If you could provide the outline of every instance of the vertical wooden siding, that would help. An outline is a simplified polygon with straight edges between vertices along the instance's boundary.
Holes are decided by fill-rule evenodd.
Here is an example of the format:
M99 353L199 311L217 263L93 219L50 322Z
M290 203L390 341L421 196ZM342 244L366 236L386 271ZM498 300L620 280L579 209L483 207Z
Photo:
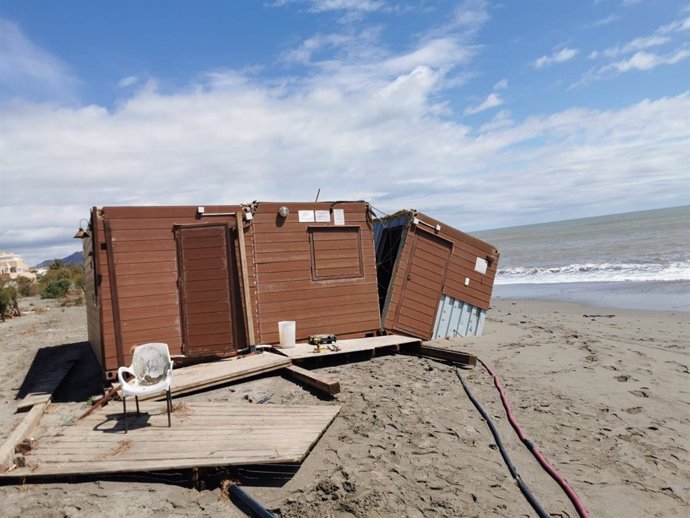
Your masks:
M84 282L86 313L87 313L87 323L88 339L96 357L101 364L103 363L103 355L99 307L99 294L97 290L97 278L95 252L94 242L96 238L92 229L88 238L82 239L83 251Z
M373 234L368 217L368 205L363 202L343 203L262 203L257 204L251 229L251 240L253 244L253 258L256 281L253 287L257 308L257 339L263 343L275 343L279 341L278 320L296 320L297 340L305 340L310 334L334 333L341 337L360 337L380 329ZM344 210L346 226L335 226L331 215L329 223L299 222L298 210L320 210L329 211L334 208ZM278 217L278 208L283 205L289 208L289 215L285 219ZM314 228L318 234L315 251L313 245ZM319 232L324 228L328 228L328 232Z
M444 280L447 272L447 268L453 245L448 241L441 239L422 229L416 228L412 230L413 238L411 257L408 270L403 283L402 295L397 308L396 324L398 328L410 332L415 336L419 335L426 336L432 328L435 320L437 304L430 304L431 301L439 301L442 292Z
M433 226L440 225L440 232L429 231L454 244L446 269L442 293L485 310L489 309L491 296L500 254L493 245L458 230L421 213L415 213L416 218ZM415 231L415 225L410 225L406 232L407 234L392 281L390 301L384 319L384 328L391 332L402 331L395 325L403 290L404 281L410 267L410 260L415 240L411 238ZM438 297L428 293L424 298L419 300L419 304L433 309L435 315L439 302ZM475 271L475 262L478 257L484 259L488 257L493 259L485 275ZM418 338L431 339L432 328L426 334ZM470 278L469 286L465 286L465 278Z
M160 341L168 344L172 354L182 354L182 341L177 281L177 268L176 247L173 229L174 225L197 224L210 221L235 225L235 216L204 218L197 218L196 206L181 207L106 207L99 210L96 218L96 234L99 248L98 265L102 280L100 285L101 295L100 320L102 328L104 360L103 369L110 372L119 366L115 337L115 325L112 302L111 281L108 274L108 258L105 252L104 219L108 219L114 245L113 254L121 322L124 362L128 363L131 359L131 348L144 342ZM242 209L238 206L206 206L206 212L235 212Z
M235 325L233 311L235 303L233 287L235 283L231 266L229 235L229 227L224 224L208 224L177 228L178 262L181 311L185 353L190 356L236 353Z

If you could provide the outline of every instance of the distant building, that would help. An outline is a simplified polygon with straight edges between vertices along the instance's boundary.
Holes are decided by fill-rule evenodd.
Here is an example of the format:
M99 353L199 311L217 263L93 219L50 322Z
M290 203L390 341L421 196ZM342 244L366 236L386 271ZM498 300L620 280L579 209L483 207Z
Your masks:
M6 275L13 280L20 276L35 280L36 276L35 274L31 272L25 260L16 254L9 252L4 252L0 251L0 275Z

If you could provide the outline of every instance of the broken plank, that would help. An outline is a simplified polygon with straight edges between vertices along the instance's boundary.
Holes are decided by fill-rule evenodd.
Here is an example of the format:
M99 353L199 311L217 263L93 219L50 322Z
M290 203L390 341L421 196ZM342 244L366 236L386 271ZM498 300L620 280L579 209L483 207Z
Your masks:
M45 402L34 405L28 413L24 417L6 440L0 447L0 473L10 468L14 465L15 447L22 442L34 428L38 423L43 415L49 403Z
M305 369L294 365L292 365L282 370L281 373L292 379L304 384L328 395L332 396L340 392L340 383L329 376Z
M203 363L173 370L171 386L171 392L173 396L190 393L235 381L282 369L290 365L292 360L283 356L267 352L208 363ZM164 392L138 398L141 400L150 399L161 399L165 397Z
M71 369L81 358L81 350L70 349L59 358L55 358L56 354L52 354L60 348L45 348L46 353L41 358L40 364L44 365L46 371L41 371L40 378L36 382L31 384L27 394L17 402L17 412L28 410L35 405L49 402L53 393L61 383ZM32 366L28 375L34 380L37 374L33 374L34 367Z
M477 357L469 353L425 344L419 344L406 347L404 352L415 354L422 356L446 361L466 366L475 366L477 361Z

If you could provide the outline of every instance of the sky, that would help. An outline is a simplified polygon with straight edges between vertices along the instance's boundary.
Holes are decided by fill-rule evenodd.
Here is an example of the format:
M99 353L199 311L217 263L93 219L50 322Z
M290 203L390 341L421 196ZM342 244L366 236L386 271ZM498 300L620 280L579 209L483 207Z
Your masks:
M313 200L319 188L322 200L366 199L383 212L413 207L462 230L469 231L690 204L690 1L654 0L394 1L386 0L251 0L188 2L165 0L103 2L83 1L58 2L0 0L0 250L21 253L31 265L50 257L63 257L81 247L72 237L91 206L231 204L256 200Z

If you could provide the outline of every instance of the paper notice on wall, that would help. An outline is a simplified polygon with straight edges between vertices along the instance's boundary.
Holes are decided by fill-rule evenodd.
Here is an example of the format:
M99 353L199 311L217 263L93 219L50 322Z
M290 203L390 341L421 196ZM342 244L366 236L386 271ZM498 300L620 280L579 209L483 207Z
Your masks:
M333 209L333 214L334 224L337 225L345 225L345 218L344 209Z
M313 210L299 210L298 213L298 221L301 222L305 223L314 222L315 220L315 215Z
M328 210L316 210L315 213L315 220L316 222L325 223L330 223L330 211Z
M486 274L488 265L488 262L484 259L478 257L476 260L475 267L475 271L481 274Z

